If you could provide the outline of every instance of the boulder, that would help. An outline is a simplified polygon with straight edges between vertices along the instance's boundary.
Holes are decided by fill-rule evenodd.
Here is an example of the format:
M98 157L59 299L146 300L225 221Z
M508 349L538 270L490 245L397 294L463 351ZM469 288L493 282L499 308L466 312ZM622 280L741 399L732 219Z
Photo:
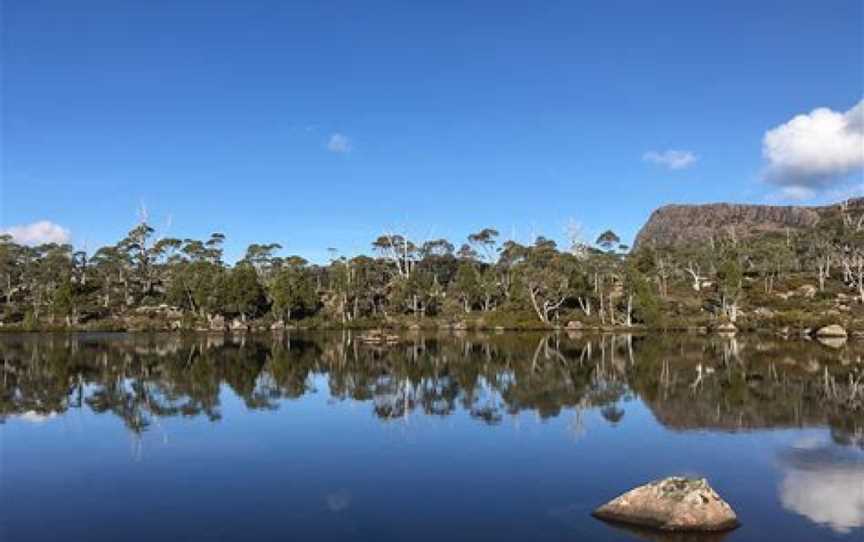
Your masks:
M452 329L457 330L467 330L468 326L466 322L462 321L460 321L452 325Z
M601 519L668 531L687 531L716 532L730 530L740 526L735 512L711 487L705 479L691 479L679 477L671 477L638 487L620 496L595 510L592 515Z
M581 321L576 320L572 320L567 323L566 328L568 330L581 330L585 327L584 326Z
M286 328L285 322L282 320L278 320L273 322L270 326L270 330L274 332L277 332L284 331Z
M816 331L816 337L838 337L843 338L847 337L847 333L845 329L841 326L836 324L832 324L821 328Z
M231 323L230 327L231 331L243 332L248 330L247 324L240 319L234 319Z
M809 284L805 284L796 289L795 292L798 295L807 298L813 298L817 294L818 290L815 286Z
M769 319L774 318L775 314L771 309L763 307L757 307L753 312L753 316L760 318Z
M224 331L226 327L225 319L220 315L218 315L209 320L210 330L215 331Z

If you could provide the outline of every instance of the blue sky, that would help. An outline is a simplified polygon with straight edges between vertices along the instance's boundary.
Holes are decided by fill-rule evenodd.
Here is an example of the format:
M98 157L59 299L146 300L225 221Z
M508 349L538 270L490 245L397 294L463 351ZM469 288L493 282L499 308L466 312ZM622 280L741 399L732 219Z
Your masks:
M644 2L626 1L508 2L90 1L8 0L3 7L2 172L0 226L35 239L62 230L76 245L91 248L118 240L135 222L142 202L156 227L172 237L204 237L214 230L227 233L229 256L237 257L250 242L281 242L287 252L325 261L328 246L349 254L368 250L370 240L384 229L404 228L418 238L445 236L460 242L469 232L491 225L523 242L536 233L562 239L566 223L577 220L590 236L610 226L629 240L656 206L676 202L825 201L861 188L864 159L864 107L857 107L864 93L864 8L860 0L810 1Z

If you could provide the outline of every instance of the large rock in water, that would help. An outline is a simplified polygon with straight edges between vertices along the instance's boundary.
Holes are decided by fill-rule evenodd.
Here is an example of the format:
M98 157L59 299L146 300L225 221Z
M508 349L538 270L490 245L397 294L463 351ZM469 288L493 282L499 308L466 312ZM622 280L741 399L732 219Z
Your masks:
M735 512L710 486L706 479L690 479L678 477L671 477L638 487L620 496L595 510L593 515L601 519L669 531L692 531L715 532L733 529L739 525Z

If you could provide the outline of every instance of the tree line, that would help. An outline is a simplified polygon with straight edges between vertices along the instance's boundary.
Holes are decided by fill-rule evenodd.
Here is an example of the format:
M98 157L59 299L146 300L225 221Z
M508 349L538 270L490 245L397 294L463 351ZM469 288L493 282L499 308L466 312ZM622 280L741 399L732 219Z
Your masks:
M715 320L737 322L742 304L765 304L790 275L811 280L818 291L848 291L864 304L864 219L845 206L810 231L773 231L739 240L735 229L722 230L703 243L675 247L643 246L632 252L611 229L589 244L574 234L562 250L551 238L539 237L530 245L502 239L497 229L486 228L471 234L458 246L445 238L419 242L402 233L384 233L372 241L370 254L351 257L332 257L328 264L313 264L299 256L281 256L279 243L249 245L243 258L230 266L223 259L224 234L215 232L206 240L160 237L145 221L135 226L121 241L88 254L67 244L21 245L8 235L0 235L0 322L36 327L47 324L73 326L102 319L120 318L148 307L168 306L189 321L212 322L215 318L283 322L312 318L343 324L404 319L440 318L455 321L473 316L504 324L513 314L546 327L574 319L603 326L663 325L698 313Z

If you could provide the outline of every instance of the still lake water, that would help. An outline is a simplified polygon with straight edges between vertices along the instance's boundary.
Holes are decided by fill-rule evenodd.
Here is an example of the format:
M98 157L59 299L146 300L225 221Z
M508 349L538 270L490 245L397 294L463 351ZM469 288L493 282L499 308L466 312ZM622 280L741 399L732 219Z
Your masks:
M0 539L5 541L334 540L394 541L491 540L497 541L723 540L727 542L864 540L864 415L829 399L825 373L842 384L849 372L864 370L864 344L833 345L752 337L737 338L455 334L406 335L398 345L366 346L347 333L251 337L101 334L0 336ZM622 530L591 518L591 509L635 485L672 474L704 475L735 508L744 526L724 537L668 537Z

